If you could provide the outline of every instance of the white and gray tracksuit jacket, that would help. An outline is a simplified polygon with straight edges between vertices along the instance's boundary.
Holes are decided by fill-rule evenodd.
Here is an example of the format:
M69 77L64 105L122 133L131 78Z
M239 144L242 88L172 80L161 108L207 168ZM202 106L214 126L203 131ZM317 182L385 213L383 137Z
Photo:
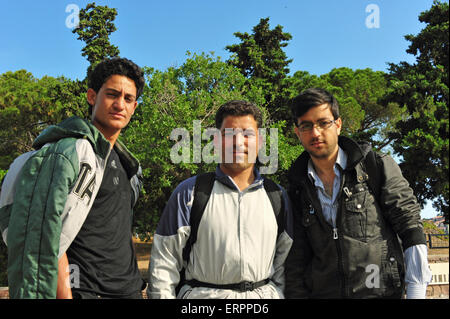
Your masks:
M268 196L263 185L263 179L255 168L255 180L248 188L241 192L232 179L217 168L216 179L211 195L199 225L197 241L192 247L186 269L186 280L195 280L219 285L239 283L243 281L256 282L269 278L269 283L252 291L241 292L235 290L199 287L193 288L186 284L179 292L178 298L239 298L255 299L284 298L284 263L292 244L292 215L290 203L285 191L283 190L285 226L284 231L277 237L277 222ZM148 294L149 298L175 298L175 289L179 282L179 273L183 266L182 253L190 234L190 212L193 201L193 193L196 176L182 182L172 194L166 206L154 236L150 260Z

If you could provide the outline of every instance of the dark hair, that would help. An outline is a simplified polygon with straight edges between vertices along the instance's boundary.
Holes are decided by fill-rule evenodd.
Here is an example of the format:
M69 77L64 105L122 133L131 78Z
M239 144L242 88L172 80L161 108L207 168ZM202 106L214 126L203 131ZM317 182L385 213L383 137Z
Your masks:
M330 108L333 115L334 119L338 119L340 117L339 112L339 106L337 101L333 95L327 91L323 89L319 88L311 88L301 92L296 98L292 99L290 103L293 119L296 126L298 125L297 120L312 108L324 104L328 104Z
M137 92L136 100L142 94L145 82L141 68L129 59L117 57L112 58L103 60L98 64L95 67L88 75L88 87L93 89L96 92L98 92L105 82L113 75L122 75L127 77L134 81L136 88Z
M221 105L216 114L215 119L216 128L220 129L222 125L223 121L226 116L239 116L252 115L257 123L257 126L259 129L262 125L263 120L261 110L255 105L247 101L239 100L233 100Z

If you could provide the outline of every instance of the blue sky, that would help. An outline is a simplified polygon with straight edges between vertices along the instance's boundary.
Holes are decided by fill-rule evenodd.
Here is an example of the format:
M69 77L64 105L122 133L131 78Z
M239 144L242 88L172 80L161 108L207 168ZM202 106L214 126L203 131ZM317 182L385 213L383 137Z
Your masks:
M163 70L170 66L181 65L185 60L187 51L200 53L214 51L217 56L228 58L230 53L224 47L238 42L233 32L250 32L261 18L270 17L271 28L278 24L293 37L285 51L293 61L290 66L291 73L300 70L319 75L331 71L334 67L367 68L385 71L387 62L414 61L414 56L405 53L408 43L403 36L407 34L416 34L424 27L418 20L418 15L432 6L432 0L321 0L317 1L293 0L214 0L116 1L97 1L97 5L107 5L118 10L115 24L118 30L111 35L111 42L119 47L122 56L128 57L139 64ZM89 1L64 0L53 0L33 1L18 0L14 1L1 1L0 20L0 73L11 70L26 69L37 77L62 75L74 79L83 79L88 63L81 53L83 45L66 25L66 19L71 13L66 11L66 7L72 3L83 9ZM366 19L371 13L366 13L366 7L373 3L379 7L379 28L367 28Z
M145 0L112 1L96 1L96 5L107 5L119 10L115 22L117 31L111 35L111 42L119 47L120 55L130 58L138 64L164 70L168 67L182 65L186 58L186 50L197 53L212 52L226 60L230 53L224 49L227 45L239 43L233 32L249 32L262 18L269 17L272 28L279 24L294 37L284 51L293 61L290 65L291 74L299 70L318 75L326 73L337 67L348 67L354 69L370 68L374 70L387 71L387 62L396 63L401 61L414 62L415 57L406 53L408 42L403 38L407 34L417 34L425 26L418 21L418 15L432 6L432 0L282 0L169 0L165 1ZM39 78L45 75L84 79L88 61L80 55L83 44L66 24L66 20L72 12L66 12L66 7L72 4L82 8L91 1L59 0L27 1L23 0L9 1L2 0L0 4L0 73L25 69ZM366 22L367 16L374 15L374 11L366 12L367 5L375 5L379 10L379 28L368 28ZM429 207L422 216L426 217L436 215Z

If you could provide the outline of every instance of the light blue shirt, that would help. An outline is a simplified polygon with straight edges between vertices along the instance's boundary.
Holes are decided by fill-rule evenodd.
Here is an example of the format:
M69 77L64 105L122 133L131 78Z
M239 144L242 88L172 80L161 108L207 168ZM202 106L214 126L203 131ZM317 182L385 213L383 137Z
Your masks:
M421 244L412 246L405 250L405 268L406 266L405 282L407 286L407 299L425 299L426 293L426 288L431 279L432 275L428 265L427 249L426 245ZM338 155L334 167L335 177L333 183L333 192L332 196L328 195L325 190L323 183L315 170L311 158L308 164L308 175L316 188L318 197L321 203L322 211L325 220L336 229L336 218L338 207L339 192L341 180L342 172L347 167L347 156L343 150L339 146Z
M311 159L309 160L308 167L308 174L313 182L316 188L318 197L321 203L322 211L326 221L335 228L336 226L336 216L338 208L338 199L339 191L341 180L341 172L346 168L347 160L347 156L343 150L339 147L338 155L334 167L335 176L333 184L333 193L331 198L326 192L323 183L315 171L314 166Z

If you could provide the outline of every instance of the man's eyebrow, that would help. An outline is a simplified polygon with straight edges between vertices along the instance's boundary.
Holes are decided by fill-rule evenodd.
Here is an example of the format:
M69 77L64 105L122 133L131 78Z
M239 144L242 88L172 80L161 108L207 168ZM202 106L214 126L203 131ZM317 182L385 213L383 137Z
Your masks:
M111 92L117 93L119 94L122 92L113 88L107 88L104 90ZM124 95L135 97L135 95L128 93L127 93Z
M331 120L327 117L322 117L324 118L320 118L316 120L316 122L326 120ZM314 123L311 121L300 121L300 125L302 123Z

